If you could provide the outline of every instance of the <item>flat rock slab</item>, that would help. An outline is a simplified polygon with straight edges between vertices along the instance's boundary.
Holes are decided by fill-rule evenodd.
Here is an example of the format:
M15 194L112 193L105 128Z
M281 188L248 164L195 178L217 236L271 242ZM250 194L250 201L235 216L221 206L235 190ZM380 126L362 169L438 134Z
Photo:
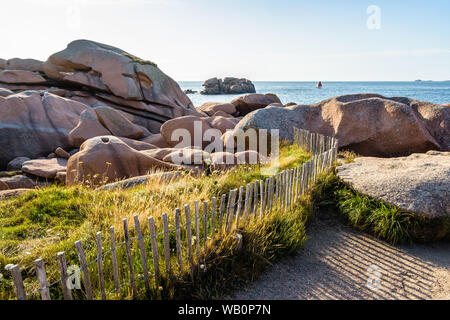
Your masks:
M173 172L163 172L155 173L147 175L135 177L102 186L96 189L97 191L102 190L127 189L134 187L139 185L146 184L151 181L162 182L172 182L176 179L182 176L182 173L178 171Z
M413 154L407 157L391 158L382 158L364 157L355 159L355 162L338 167L338 176L361 193L384 201L409 212L425 215L430 218L450 215L450 152L429 151L425 154Z
M16 176L6 177L1 177L0 180L0 190L4 190L15 189L24 188L29 189L34 188L36 184L33 180L28 177L24 175L14 175Z
M59 158L54 158L50 159L39 159L27 161L23 163L22 170L23 171L29 174L44 178L55 178L58 172L65 172L67 165L67 159Z
M21 188L20 189L6 190L4 190L0 191L0 200L3 200L11 198L17 197L29 191L33 190L34 189Z

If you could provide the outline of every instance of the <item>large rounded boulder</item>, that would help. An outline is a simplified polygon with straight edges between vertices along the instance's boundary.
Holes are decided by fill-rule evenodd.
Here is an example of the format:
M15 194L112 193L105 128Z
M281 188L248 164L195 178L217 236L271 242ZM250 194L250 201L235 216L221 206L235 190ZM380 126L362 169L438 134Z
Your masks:
M235 113L236 113L236 106L230 103L214 102L206 102L196 109L199 111L201 111L205 113L210 116L212 116L217 112L221 111L231 115Z
M193 109L192 103L176 82L161 71L155 63L141 59L118 48L88 40L77 40L72 42L63 50L50 56L44 64L44 71L49 78L83 86L110 93L115 96L130 100L136 100L145 101L175 108Z
M0 168L5 168L9 161L17 157L27 157L33 159L47 155L59 147L66 149L70 149L68 134L77 124L80 118L81 113L85 110L89 110L93 112L91 108L81 103L60 97L46 92L42 93L35 91L26 91L21 93L10 95L7 97L0 97L0 143L1 147L0 158Z
M313 105L298 105L286 107L268 107L249 114L240 121L235 130L240 129L245 130L249 128L262 129L278 129L281 139L293 139L293 126L329 136L334 136L339 139L339 146L350 149L362 155L388 157L406 155L435 149L450 150L450 109L441 105L417 101L405 98L387 98L374 94L358 94L352 95L340 96L325 100Z
M155 169L161 169L174 170L180 167L157 159L131 147L121 139L113 136L102 136L89 139L82 144L79 152L72 156L68 161L67 170L66 185L72 185L78 183L88 183L96 185L107 182L113 182L121 179L144 175Z
M244 116L251 112L265 107L273 103L281 103L280 99L274 94L249 94L238 97L231 101L231 102L235 107L239 115Z
M70 144L75 147L78 147L85 141L96 136L109 135L111 134L99 121L95 113L88 110L86 110L81 113L80 119L76 127L70 131L68 136Z
M91 105L100 103L108 105L134 115L135 119L133 123L141 125L153 133L158 133L162 123L168 120L185 115L203 115L196 111L192 103L176 82L167 75L153 62L139 58L123 50L104 44L87 40L77 40L68 44L67 48L50 56L43 66L47 78L71 87L77 89L71 98Z
M165 122L161 127L161 135L170 147L176 146L182 148L191 146L204 147L211 142L203 141L204 133L211 128L210 124L205 118L193 116L184 116Z

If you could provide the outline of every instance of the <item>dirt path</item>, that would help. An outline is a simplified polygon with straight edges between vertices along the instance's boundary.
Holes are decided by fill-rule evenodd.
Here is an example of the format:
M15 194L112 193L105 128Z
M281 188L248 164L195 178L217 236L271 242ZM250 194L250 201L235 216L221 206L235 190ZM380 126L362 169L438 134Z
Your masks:
M400 246L394 247L372 237L343 225L333 214L322 214L320 219L316 217L309 227L309 239L304 247L293 257L287 258L275 265L257 281L241 291L235 293L230 299L397 299L450 299L450 244ZM366 286L368 279L376 279L378 272L380 276L378 281L372 281L373 285Z

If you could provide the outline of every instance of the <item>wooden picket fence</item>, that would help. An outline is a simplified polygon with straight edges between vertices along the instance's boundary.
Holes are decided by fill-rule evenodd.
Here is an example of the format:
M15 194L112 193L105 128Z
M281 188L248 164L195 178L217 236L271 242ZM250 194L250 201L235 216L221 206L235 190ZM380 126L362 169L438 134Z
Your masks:
M117 243L114 227L110 228L109 238L110 246L107 251L103 248L101 231L96 234L97 258L87 263L82 241L75 241L75 247L78 257L78 262L81 273L85 299L92 300L98 297L103 300L126 285L130 286L134 298L139 294L135 283L138 278L142 280L147 291L153 281L158 286L160 275L160 265L164 266L168 274L175 272L172 262L176 260L177 268L181 271L185 263L189 267L192 278L200 263L199 257L208 244L214 244L211 240L226 233L237 232L240 221L256 217L260 218L274 210L288 210L304 194L310 190L320 173L331 168L337 156L338 143L337 139L294 128L293 142L313 154L312 158L301 166L292 169L288 169L262 180L251 183L241 187L221 196L220 204L217 208L217 199L213 197L210 202L203 201L203 214L200 214L200 202L196 200L193 215L189 204L184 205L185 224L181 224L182 216L180 209L175 209L175 228L169 230L168 217L166 213L162 213L163 230L157 233L153 217L148 218L148 234L143 234L138 216L134 216L135 237L131 239L127 219L123 219L124 242ZM39 286L36 290L26 293L19 265L12 266L10 270L16 295L19 300L25 300L39 293L42 300L50 300L50 287L59 286L66 301L75 299L67 281L69 277L65 252L59 252L57 256L60 278L51 284L48 282L44 259L35 260L36 275ZM129 280L120 283L117 250L120 245L125 247ZM133 240L138 245L143 273L137 276L133 263L131 248ZM106 292L105 278L103 266L106 258L111 259L112 274L113 290ZM98 284L94 289L88 266L97 264ZM175 235L176 248L170 248L170 233ZM163 248L161 255L158 249L157 238L162 238ZM153 272L149 272L149 257L151 252ZM150 246L145 244L144 239L150 239ZM187 255L181 253L184 246L187 250ZM194 256L198 257L194 263Z

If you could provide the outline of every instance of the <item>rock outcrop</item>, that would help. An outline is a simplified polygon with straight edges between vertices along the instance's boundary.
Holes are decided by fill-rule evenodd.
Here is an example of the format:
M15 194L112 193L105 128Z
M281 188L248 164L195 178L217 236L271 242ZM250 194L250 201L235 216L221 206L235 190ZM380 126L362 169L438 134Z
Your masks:
M43 62L35 59L31 59L11 58L13 59L6 60L0 59L0 70L4 69L5 70L22 70L34 72L43 72Z
M138 126L134 124L123 115L121 111L118 111L110 107L105 106L95 107L94 109L101 124L107 129L115 136L128 138L133 139L138 139L149 135L148 131L145 131L144 128Z
M18 197L30 191L32 191L32 189L24 188L20 188L18 189L4 190L0 191L0 200L3 200Z
M67 163L67 159L59 158L54 158L48 159L40 159L30 160L23 163L22 167L22 171L23 171L32 175L43 178L50 179L56 178L58 172L66 172Z
M98 191L103 190L128 189L140 185L152 183L162 183L160 182L166 183L173 182L183 176L183 173L179 171L173 172L162 172L154 173L147 175L135 177L127 179L121 181L108 184L97 188Z
M166 141L161 134L154 134L147 137L140 139L140 141L148 143L154 145L159 148L166 148L170 147L168 143Z
M5 168L8 162L17 157L27 157L33 159L47 155L52 152L58 147L70 149L68 134L77 124L83 111L92 109L84 104L48 93L43 93L35 91L26 91L21 93L10 95L6 98L0 97L0 168Z
M17 189L23 188L30 189L35 187L35 183L33 180L26 176L22 175L14 175L16 176L6 177L0 177L0 190L4 190Z
M14 94L14 92L8 89L4 88L0 88L0 97L6 97L10 95Z
M161 134L167 143L172 147L176 146L181 147L197 146L203 148L210 143L207 141L203 141L203 137L206 130L211 129L211 127L206 118L197 117L193 116L186 116L170 120L164 123L161 128ZM189 136L183 136L184 132L189 133Z
M444 152L430 151L425 154L413 154L407 157L385 159L364 157L355 159L355 162L338 167L338 176L361 193L393 205L409 212L423 215L429 218L434 218L442 216L450 216L450 152Z
M236 109L235 105L231 104L232 103L211 102L206 102L196 109L203 112L205 112L208 116L212 116L216 113L220 111L224 112L230 115L231 115L235 114L237 110Z
M229 118L221 116L212 116L214 117L205 118L206 120L212 128L215 128L221 131L221 134L224 134L227 130L231 130L235 128L235 126L239 123L239 119L233 118Z
M162 123L167 120L180 116L192 114L197 115L192 103L176 82L165 74L152 62L140 59L118 48L87 40L78 40L70 43L66 49L50 56L44 64L44 69L46 76L54 81L69 84L80 89L87 87L94 93L85 94L78 92L74 92L72 98L87 103L107 103L111 106L130 113L140 118L140 121L151 120ZM152 128L155 124L149 121L145 127L152 132L157 132L159 128Z
M11 84L44 84L48 81L37 73L31 71L19 70L5 70L0 72L0 87L2 83Z
M67 170L66 185L72 185L78 183L88 182L93 185L100 184L106 182L114 182L115 180L144 175L153 170L158 169L173 170L180 169L180 167L166 162L161 161L131 147L117 137L111 136L103 136L89 139L82 144L79 152L72 156L68 161Z
M5 150L0 157L0 170L4 168L9 161L19 156L25 156L33 159L47 155L59 147L68 150L80 146L83 142L92 137L112 134L118 136L139 139L147 137L152 133L159 134L161 125L168 120L187 115L204 117L205 113L196 110L189 99L176 82L161 71L156 64L136 57L118 48L87 40L78 40L70 43L67 48L50 56L46 62L30 59L20 59L0 60L0 142ZM89 111L80 116L83 110Z
M281 103L280 99L274 94L249 94L247 95L241 96L231 101L231 102L236 108L237 112L240 116L244 116L253 111L264 108L271 104L276 103Z
M30 158L26 157L17 157L10 161L7 165L7 170L13 171L17 170L21 170L24 162L31 160Z
M255 88L253 84L250 80L230 77L227 77L223 79L213 78L206 80L203 84L204 90L199 93L206 95L227 94L256 93Z
M279 129L281 139L292 139L293 126L329 136L336 136L339 140L339 146L350 149L362 155L387 157L407 155L435 149L450 150L450 109L444 106L405 98L387 98L374 94L359 94L334 97L312 105L299 105L287 107L268 107L249 114L241 120L234 130L251 128L262 129Z
M86 110L81 113L79 121L75 128L70 131L68 135L69 141L70 144L75 147L79 147L83 142L91 138L98 136L107 135L112 134L99 122L95 112L91 112L90 110Z
M197 165L202 165L205 161L210 163L210 154L201 150L196 149L185 148L181 149L177 149L171 152L164 157L162 161L183 165L181 164L190 165L192 164Z

